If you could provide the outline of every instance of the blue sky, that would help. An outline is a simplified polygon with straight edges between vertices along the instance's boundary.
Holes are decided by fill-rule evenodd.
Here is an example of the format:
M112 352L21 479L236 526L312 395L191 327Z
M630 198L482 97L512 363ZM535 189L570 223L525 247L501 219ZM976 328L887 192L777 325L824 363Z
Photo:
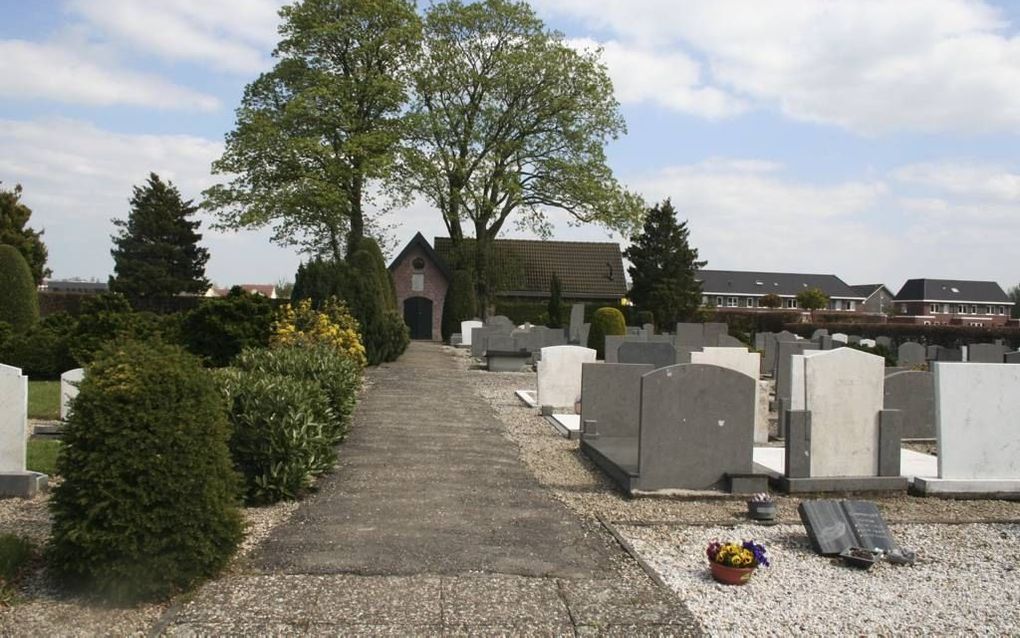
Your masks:
M909 277L992 279L1007 287L1018 282L1016 239L1020 236L1020 166L1016 151L1020 119L1020 3L965 0L885 0L760 2L753 0L535 0L533 5L548 25L563 32L573 47L601 47L630 133L609 146L609 159L620 180L652 202L669 196L689 225L693 242L712 268L836 273L850 283L887 282L894 290ZM34 226L44 228L55 276L108 277L111 219L126 217L131 189L153 171L173 180L190 199L214 182L208 166L219 154L244 85L270 66L275 37L277 0L54 0L31 2L0 0L0 179L6 188L21 182ZM268 243L268 232L222 233L203 228L212 255L207 274L220 285L291 280L300 255ZM386 218L396 226L392 241L400 245L420 230L428 237L443 233L439 215L423 202L414 202ZM557 239L618 240L598 227L571 228L557 214Z

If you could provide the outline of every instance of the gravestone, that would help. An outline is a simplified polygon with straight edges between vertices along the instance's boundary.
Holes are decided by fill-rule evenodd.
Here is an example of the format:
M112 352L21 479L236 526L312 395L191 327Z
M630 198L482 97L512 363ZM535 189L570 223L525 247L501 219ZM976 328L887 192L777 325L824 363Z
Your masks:
M939 488L939 483L952 482L949 488L961 491L995 491L1020 492L1020 429L1017 424L1020 413L1020 367L995 364L971 363L935 363L934 368L936 411L936 428L938 444L938 479L921 484L922 489ZM997 485L995 489L981 489Z
M763 352L765 348L765 344L766 336L772 333L765 333L759 332L754 334L754 347L759 353Z
M967 361L977 363L1003 363L1005 355L1009 349L1004 346L998 344L986 343L980 343L976 344L971 344L968 348L968 354Z
M820 328L814 330L810 340L817 341L823 336L829 336L828 329Z
M27 421L28 377L23 375L21 369L0 364L0 497L31 497L46 486L46 475L26 470L26 461L28 433Z
M835 346L843 345L836 342L834 342L831 337L827 335L822 335L818 341L820 350L832 350Z
M845 345L849 343L849 336L844 333L835 333L831 335L833 341L839 342Z
M945 362L960 362L964 361L964 355L963 350L950 348L940 348L937 352L936 361Z
M900 410L902 415L901 439L935 439L935 416L934 383L932 373L921 371L911 370L888 374L884 381L884 408L888 410Z
M703 324L697 323L677 323L674 342L677 347L683 346L700 347L704 346L704 328Z
M700 351L690 352L690 363L699 364L715 365L740 372L758 381L760 365L760 354L750 352L745 348L707 347ZM769 427L767 395L766 391L765 396L764 410L762 410L761 387L756 382L755 407L754 443L768 443Z
M573 304L571 310L569 328L569 343L586 345L587 341L582 339L581 331L584 321L584 304Z
M885 336L879 336L875 338L877 345L883 346L891 351L892 347L892 338Z
M926 347L926 361L933 361L937 360L938 353L942 348L942 346L936 345L930 345Z
M874 502L859 501L815 500L802 502L798 508L798 512L816 552L823 555L836 555L851 547L859 547L864 549L890 551L899 548Z
M791 411L784 415L788 430L786 439L787 475L788 479L838 479L815 483L835 486L848 477L899 477L900 437L899 413L883 411L884 358L849 348L835 350L811 352L794 356L791 368ZM888 481L871 481L877 489L906 487L906 479ZM801 483L806 490L812 483L807 480Z
M1009 363L1016 364L1020 363L1020 351L1013 352L1007 352L1004 357L1005 363Z
M483 328L483 323L479 320L461 321L461 328L460 332L462 337L461 341L461 345L468 346L472 346L472 330L475 328Z
M847 343L850 344L860 344L862 339L863 338L859 335L850 335L849 334Z
M642 327L643 332L647 335L655 335L655 329L654 324L650 323L645 323Z
M539 406L550 406L555 409L567 409L573 412L575 402L580 398L582 363L595 363L596 350L575 346L567 345L547 347L541 350L541 360L537 363L538 402Z
M871 348L875 348L877 344L876 340L863 338L858 341L860 346L865 347Z
M584 363L582 367L581 424L592 422L592 430L582 433L582 438L600 438L623 437L633 439L636 445L639 429L641 389L641 377L654 369L652 365L629 364Z
M511 331L516 327L513 321L507 317L502 315L497 315L488 318L484 323L485 327L489 327L506 329L507 332Z
M728 324L720 322L707 322L702 325L702 346L719 346L726 347L722 342L724 337L728 337Z
M63 373L60 378L60 395L61 399L60 412L60 421L66 421L70 413L71 407L71 403L78 394L78 384L82 381L84 374L84 369L78 368Z
M513 335L495 334L488 337L486 351L487 353L492 352L513 352L516 350Z
M762 359L762 374L775 376L778 348L778 343L783 342L792 342L798 340L798 336L785 330L781 332L766 335L764 355Z
M747 346L737 338L726 334L717 335L716 343L707 343L705 347L743 348Z
M583 323L580 330L579 339L580 339L579 343L583 346L587 346L590 334L591 323Z
M676 350L672 344L659 342L624 342L619 347L617 353L617 362L623 364L649 364L656 368L660 368L676 364L677 356Z
M777 364L775 375L775 390L777 402L782 401L785 406L789 408L789 400L791 396L791 373L792 357L810 351L818 350L818 345L810 341L802 340L794 342L778 342Z
M899 345L897 352L897 365L901 367L909 367L926 364L926 351L925 347L918 343L909 341Z

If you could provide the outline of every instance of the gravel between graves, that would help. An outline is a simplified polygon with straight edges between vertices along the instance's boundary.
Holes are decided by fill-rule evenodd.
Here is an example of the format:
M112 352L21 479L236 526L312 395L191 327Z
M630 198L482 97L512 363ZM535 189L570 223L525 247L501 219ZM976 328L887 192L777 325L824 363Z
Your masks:
M1020 591L1017 587L1020 558L1020 526L999 524L939 525L892 525L890 530L901 546L917 550L917 561L912 567L878 563L869 572L844 566L838 559L830 559L814 554L800 525L717 527L618 527L620 532L686 604L710 635L782 636L804 635L1013 635L1020 624ZM725 586L712 581L704 552L708 541L752 539L765 543L772 565L758 570L745 586Z

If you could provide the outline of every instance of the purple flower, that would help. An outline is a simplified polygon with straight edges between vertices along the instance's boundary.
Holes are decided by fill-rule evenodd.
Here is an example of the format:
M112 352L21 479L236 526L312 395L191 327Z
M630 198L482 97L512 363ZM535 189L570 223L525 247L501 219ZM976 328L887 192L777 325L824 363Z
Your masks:
M756 564L761 566L768 567L770 563L766 555L766 551L763 545L750 541L744 541L742 547L752 552L754 556Z

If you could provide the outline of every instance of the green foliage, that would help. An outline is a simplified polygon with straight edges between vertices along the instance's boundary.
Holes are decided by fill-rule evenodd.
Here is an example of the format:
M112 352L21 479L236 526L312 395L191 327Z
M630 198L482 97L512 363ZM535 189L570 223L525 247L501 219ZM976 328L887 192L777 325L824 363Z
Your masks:
M53 439L30 438L27 442L26 466L29 471L40 472L52 477L57 473L57 460L62 444L61 440Z
M275 313L272 303L262 295L249 293L238 287L233 287L226 297L208 300L185 316L182 327L182 339L189 351L204 358L210 365L218 367L224 366L246 347L268 347Z
M400 310L397 305L395 283L386 263L385 257L377 241L370 237L364 237L359 243L359 248L370 255L372 264L380 293L383 299L385 309L396 312Z
M335 416L331 410L329 397L320 384L261 370L230 370L220 373L224 393L229 397L229 413L233 432L230 441L230 449L236 466L243 475L245 500L253 504L262 504L298 498L309 488L314 477L329 470L336 461L333 432Z
M216 211L223 227L236 228L274 226L274 242L302 246L312 253L338 261L357 250L360 239L372 223L363 210L364 189L371 180L387 178L392 173L393 156L403 134L407 86L405 71L420 42L420 22L412 2L401 0L303 0L281 9L280 41L274 53L278 63L245 88L234 130L227 135L224 155L212 165L215 173L232 176L230 182L207 189L205 206Z
M550 328L562 328L564 323L563 318L563 305L562 298L561 283L555 272L553 274L550 281L550 297L548 303L548 321L546 325Z
M32 378L45 379L54 379L64 372L77 366L70 350L72 336L76 325L75 320L68 314L61 312L49 316L37 323L25 333L13 335L0 346L0 362L21 368L24 374Z
M897 354L895 354L882 344L877 344L873 347L870 347L859 344L848 344L847 347L885 358L885 366L889 367L893 367L897 365Z
M25 571L33 556L35 549L33 545L28 539L9 533L1 533L0 538L0 608L9 603L14 597L14 586Z
M672 326L678 322L692 319L701 304L701 285L695 278L696 271L704 266L707 262L698 260L698 250L689 246L689 232L685 222L678 222L671 202L668 198L661 205L657 205L648 211L642 232L623 253L632 264L628 269L632 282L632 287L628 297L642 310L651 311L660 326Z
M465 241L464 225L475 234L475 277L481 313L486 314L491 301L489 259L493 241L510 218L543 236L551 235L550 209L561 209L581 223L596 223L627 235L638 226L643 205L640 198L621 187L606 162L605 145L626 131L607 71L597 53L571 47L562 34L548 30L528 4L509 0L487 0L471 3L451 0L431 5L425 11L424 46L412 73L415 93L411 106L412 142L403 161L405 190L424 195L440 212L455 244Z
M10 325L15 333L25 332L39 319L38 292L29 265L15 246L0 243L0 320Z
M760 298L759 302L759 306L766 308L776 309L781 307L783 303L782 298L778 295L774 293L768 293Z
M183 292L201 294L208 289L209 283L205 276L205 265L209 257L208 250L197 245L203 236L196 232L201 222L188 220L199 210L189 201L183 201L177 188L170 182L164 183L155 173L151 173L145 186L134 188L128 220L113 220L121 232L113 237L114 248L110 251L115 263L115 273L110 279L110 291L124 293L128 298L157 299L169 298Z
M23 256L29 267L35 285L42 284L44 278L48 277L53 273L46 265L48 251L42 240L43 231L37 231L26 226L33 211L21 202L22 186L16 185L11 192L0 187L0 244L12 245Z
M462 321L469 320L477 316L475 289L474 282L469 271L465 270L455 270L452 275L445 297L442 316L442 337L444 341L448 342L452 334L460 331L460 325Z
M59 418L60 408L60 382L51 380L37 380L31 379L28 385L28 419L55 420Z
M8 323L0 320L0 354L2 351L4 346L13 334L13 327ZM0 355L0 360L2 360L2 353Z
M47 552L50 569L66 584L121 603L164 598L218 572L226 563L242 538L242 524L237 504L240 486L227 447L229 433L223 401L199 359L177 347L157 342L117 341L100 351L80 386L73 413L64 429L64 446L57 460L57 472L64 480L54 488L50 503L53 519L52 536Z
M296 273L291 298L293 304L305 299L310 300L313 308L317 309L321 308L325 301L331 297L343 297L344 283L349 276L346 264L341 261L331 261L320 259L314 259L306 263L301 263Z
M235 360L234 365L237 369L248 372L257 372L302 380L307 384L320 385L326 394L334 417L328 430L331 443L339 443L348 431L361 381L361 370L357 362L325 344L277 347L270 349L247 349Z
M70 353L79 366L87 365L104 345L118 339L128 339L143 340L159 337L165 337L163 341L174 342L174 319L165 319L153 313L147 312L134 312L124 296L114 292L91 296L82 303L76 325L70 339Z
M802 309L811 311L823 309L827 307L829 303L829 296L818 288L810 288L799 292L796 296L797 304Z
M636 319L636 323L642 326L645 324L655 324L655 317L653 311L644 310L635 312Z
M605 337L609 335L626 335L626 323L623 315L618 309L610 307L601 307L594 313L590 328L587 347L597 351L596 359L605 359Z

